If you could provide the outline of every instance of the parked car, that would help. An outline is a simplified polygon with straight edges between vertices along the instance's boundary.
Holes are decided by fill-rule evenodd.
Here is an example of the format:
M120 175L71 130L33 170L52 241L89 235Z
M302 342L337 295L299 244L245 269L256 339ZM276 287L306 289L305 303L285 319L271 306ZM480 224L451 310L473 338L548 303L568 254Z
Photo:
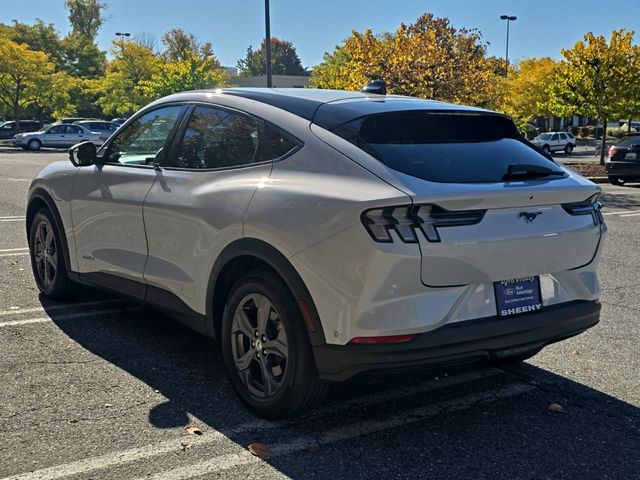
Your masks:
M75 123L79 121L89 120L89 119L82 117L71 117L67 118L63 118L58 121L53 123L52 125L61 124L71 124Z
M119 125L113 122L104 121L96 120L84 120L82 121L74 122L74 124L82 126L92 131L99 132L105 134L109 136L119 128Z
M10 139L17 134L16 123L15 121L8 121L0 124L0 139ZM20 132L30 132L38 130L41 126L39 122L34 120L19 120Z
M15 135L12 140L14 145L26 149L36 151L43 147L66 148L70 147L79 142L88 141L96 145L102 145L109 135L98 132L91 131L81 125L65 124L54 124L46 129L41 131Z
M60 298L74 290L76 283L108 288L172 314L200 333L219 339L226 368L241 399L257 414L272 418L296 415L321 402L330 381L342 381L364 372L402 370L454 363L511 362L528 358L547 345L581 333L599 321L597 263L606 229L599 208L600 187L543 155L523 139L509 117L488 111L414 98L314 89L226 89L180 93L158 100L138 112L98 150L88 141L70 148L70 162L51 163L32 181L25 220L37 288L47 297Z
M121 118L115 118L111 120L111 122L116 124L121 125L126 122L127 118L123 117Z
M576 146L576 140L574 134L567 132L546 132L548 133L543 133L535 137L531 142L542 151L547 154L552 152L563 151L567 154L570 154Z
M605 167L610 183L616 185L623 185L627 182L632 181L640 181L640 132L626 134L619 142L609 148L607 157L605 159Z

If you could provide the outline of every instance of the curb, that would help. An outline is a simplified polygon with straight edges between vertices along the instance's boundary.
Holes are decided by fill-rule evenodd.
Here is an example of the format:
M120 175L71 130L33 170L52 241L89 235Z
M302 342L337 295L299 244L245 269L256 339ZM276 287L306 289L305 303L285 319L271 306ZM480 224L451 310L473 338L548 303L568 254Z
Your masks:
M589 180L594 183L599 184L605 183L609 183L608 177L604 176L606 177L585 177Z

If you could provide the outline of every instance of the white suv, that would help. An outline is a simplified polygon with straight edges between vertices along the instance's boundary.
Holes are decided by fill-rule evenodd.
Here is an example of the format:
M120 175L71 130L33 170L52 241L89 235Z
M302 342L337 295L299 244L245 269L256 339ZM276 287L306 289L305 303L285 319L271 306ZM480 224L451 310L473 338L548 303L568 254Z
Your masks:
M299 89L227 89L181 93L156 101L130 118L97 152L89 141L71 148L70 161L48 165L31 184L26 223L35 279L44 296L61 297L77 283L107 288L172 313L195 330L219 340L229 375L242 400L256 413L273 418L297 414L321 402L329 381L341 381L367 371L418 368L454 363L514 361L530 357L546 345L580 333L599 322L597 262L605 231L596 185L547 158L525 141L509 118L489 111L412 98L338 91Z
M570 154L576 146L576 140L574 134L567 132L546 132L548 133L543 133L535 137L531 142L542 151L547 154L552 152L563 151L567 154Z

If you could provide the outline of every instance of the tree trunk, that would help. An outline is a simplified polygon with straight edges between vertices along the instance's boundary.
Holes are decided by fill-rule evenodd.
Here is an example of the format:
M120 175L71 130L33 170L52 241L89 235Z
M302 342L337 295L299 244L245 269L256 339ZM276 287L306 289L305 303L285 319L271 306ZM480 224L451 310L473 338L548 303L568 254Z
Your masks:
M604 165L606 139L607 120L605 117L602 121L603 125L602 134L600 158L600 165ZM596 134L597 132L597 125L596 127Z

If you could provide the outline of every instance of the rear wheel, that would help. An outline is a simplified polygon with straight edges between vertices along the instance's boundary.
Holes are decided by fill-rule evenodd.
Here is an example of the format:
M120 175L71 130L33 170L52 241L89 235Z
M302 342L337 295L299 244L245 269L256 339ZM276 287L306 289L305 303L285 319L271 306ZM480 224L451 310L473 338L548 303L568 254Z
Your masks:
M32 222L29 237L29 244L32 268L36 284L43 295L52 298L63 298L70 292L71 281L68 277L65 259L65 253L56 227L51 214L48 210L43 209L38 211Z
M268 271L254 271L239 281L232 289L224 309L221 337L224 361L234 387L245 404L257 414L269 418L283 418L296 415L312 408L321 402L327 390L328 384L318 378L311 347L300 311L291 293L278 277Z
M565 146L564 151L567 154L571 154L573 150L574 146L570 143Z
M550 154L551 151L549 145L544 145L542 148L542 152L546 154Z
M608 179L611 184L619 186L623 186L625 183L625 179L622 177L613 176L609 176Z
M27 145L30 150L34 151L38 151L41 147L42 145L40 141L36 139L33 139L29 141Z

